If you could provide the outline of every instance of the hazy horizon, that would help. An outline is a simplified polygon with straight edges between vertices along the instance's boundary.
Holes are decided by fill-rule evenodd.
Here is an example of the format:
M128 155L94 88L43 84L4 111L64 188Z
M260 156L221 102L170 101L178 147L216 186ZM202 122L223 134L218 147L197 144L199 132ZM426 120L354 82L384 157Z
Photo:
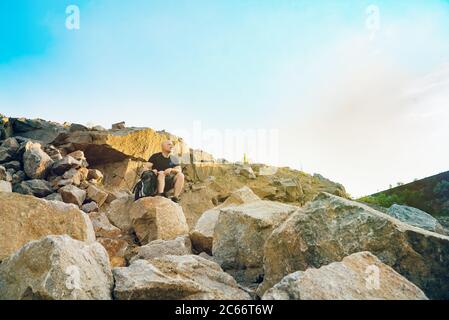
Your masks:
M149 127L181 135L193 146L234 161L240 160L245 152L252 160L321 174L334 181L342 183L350 194L357 197L385 189L399 182L405 183L448 170L449 151L446 147L449 135L449 0L409 1L322 1L315 3L297 0L199 1L127 1L39 1L0 2L0 114L87 124L98 124L108 128L113 122L126 121L128 126ZM67 29L68 5L76 5L80 13L80 29ZM249 140L226 144L227 135L242 136L246 133L253 135Z

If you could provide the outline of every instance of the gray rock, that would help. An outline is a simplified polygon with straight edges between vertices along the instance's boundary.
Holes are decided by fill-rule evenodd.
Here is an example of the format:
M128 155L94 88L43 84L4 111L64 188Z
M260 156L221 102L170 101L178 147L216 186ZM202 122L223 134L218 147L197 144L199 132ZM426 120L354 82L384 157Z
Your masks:
M13 170L18 171L22 169L22 166L20 162L18 161L11 161L3 164L1 165L7 169L15 169Z
M62 196L58 193L53 193L45 197L45 200L54 201L58 201L63 202Z
M91 130L96 131L107 131L103 126L99 125L96 125L92 127Z
M84 181L87 176L87 169L85 168L81 168L77 169L73 168L63 174L63 179L66 179L71 180L74 185L78 186L80 185L82 181Z
M53 189L50 183L47 181L39 179L34 179L32 180L22 181L21 183L17 184L14 185L14 192L15 192L26 195L33 195L37 197L42 198L47 196L53 193Z
M52 142L58 135L64 133L68 131L63 125L53 122L42 120L43 119L10 118L13 123L13 127L17 140L18 136L43 142L45 144Z
M429 214L419 209L413 207L402 205L393 204L387 211L387 214L399 220L408 224L434 232L445 234L445 230L438 221L438 220Z
M48 236L40 240L29 242L0 265L0 299L15 300L43 299L62 300L84 300L88 299L101 300L111 300L111 292L113 285L113 281L107 252L100 244L95 242L90 244L73 239L68 236L62 236Z
M132 225L132 221L129 213L134 202L134 195L126 195L128 196L121 197L111 202L109 207L106 213L107 217L112 224L120 229L124 232L127 233L131 232L133 228Z
M88 131L89 129L85 126L80 124L76 124L74 123L70 125L69 131L71 132L84 131Z
M168 300L176 300L180 299L199 300L205 299L210 300L245 300L250 299L249 295L238 287L236 281L222 270L218 264L195 255L187 255L183 256L171 255L167 255L162 257L149 260L137 260L128 267L124 268L114 268L113 272L115 280L114 297L120 300L149 300L153 299Z
M52 172L57 175L62 175L67 171L71 169L76 169L81 167L82 165L81 161L80 161L76 159L71 156L68 155L53 163L52 168Z
M76 150L68 154L68 156L70 156L81 162L81 166L84 167L88 167L88 163L86 158L84 152L80 150Z
M90 202L85 204L81 206L81 210L87 213L95 212L99 210L99 208L96 202L92 201Z
M45 179L47 175L49 170L53 164L53 160L41 149L41 145L39 143L27 142L25 146L25 151L23 156L24 170L27 176L33 179Z
M50 157L53 161L57 161L62 159L62 157L61 152L57 148L52 145L46 145L44 149L44 150Z
M142 246L137 249L137 254L132 258L130 262L133 262L139 259L151 259L165 256L166 255L187 255L192 254L191 248L191 244L190 240L188 236L180 236L175 239L171 240L156 240L152 241L146 245Z
M12 160L13 158L9 152L9 150L3 147L0 147L0 163L2 163L7 162Z
M5 139L1 145L1 147L7 149L10 154L13 155L17 152L20 146L20 145L17 140L13 137L12 137Z
M79 207L81 207L83 203L86 198L86 191L82 190L75 186L71 185L68 185L63 187L57 191L61 194L62 198L65 203L71 203L76 205Z

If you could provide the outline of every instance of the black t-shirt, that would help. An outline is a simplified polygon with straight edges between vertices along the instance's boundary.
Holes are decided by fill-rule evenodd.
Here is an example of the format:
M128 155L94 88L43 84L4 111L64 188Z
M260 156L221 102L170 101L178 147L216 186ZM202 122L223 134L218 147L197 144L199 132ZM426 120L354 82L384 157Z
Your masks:
M153 165L152 169L155 169L159 171L164 171L169 168L173 168L179 166L179 162L177 158L173 156L169 156L168 158L164 157L162 153L161 152L153 154L149 159L149 163L150 161Z

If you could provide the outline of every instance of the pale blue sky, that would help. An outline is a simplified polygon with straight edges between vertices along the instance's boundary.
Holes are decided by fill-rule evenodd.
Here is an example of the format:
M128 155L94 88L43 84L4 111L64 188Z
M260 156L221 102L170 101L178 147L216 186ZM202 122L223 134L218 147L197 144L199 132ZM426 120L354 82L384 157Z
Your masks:
M266 157L250 154L253 159L321 173L344 184L351 194L360 195L373 192L398 181L408 181L448 169L448 151L441 150L449 137L447 126L449 79L449 2L441 0L373 1L228 0L224 1L117 1L5 0L0 2L0 112L12 116L38 117L50 120L100 124L108 128L112 122L125 120L128 125L145 126L177 132L189 132L198 120L204 129L218 130L254 128L279 132L278 151ZM76 4L81 12L81 30L65 29L66 6ZM379 7L379 30L373 36L366 26L368 5ZM194 146L214 149L210 141L192 139ZM218 156L238 157L224 152Z

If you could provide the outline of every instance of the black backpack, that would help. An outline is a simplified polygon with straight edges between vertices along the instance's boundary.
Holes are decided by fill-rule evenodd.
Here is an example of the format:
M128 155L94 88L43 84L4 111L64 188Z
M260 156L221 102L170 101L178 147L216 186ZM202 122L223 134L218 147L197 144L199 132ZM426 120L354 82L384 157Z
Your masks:
M138 181L134 187L132 192L133 192L135 196L135 200L145 197L155 196L157 193L157 177L156 175L153 171L150 170L146 171L141 175L141 179Z

